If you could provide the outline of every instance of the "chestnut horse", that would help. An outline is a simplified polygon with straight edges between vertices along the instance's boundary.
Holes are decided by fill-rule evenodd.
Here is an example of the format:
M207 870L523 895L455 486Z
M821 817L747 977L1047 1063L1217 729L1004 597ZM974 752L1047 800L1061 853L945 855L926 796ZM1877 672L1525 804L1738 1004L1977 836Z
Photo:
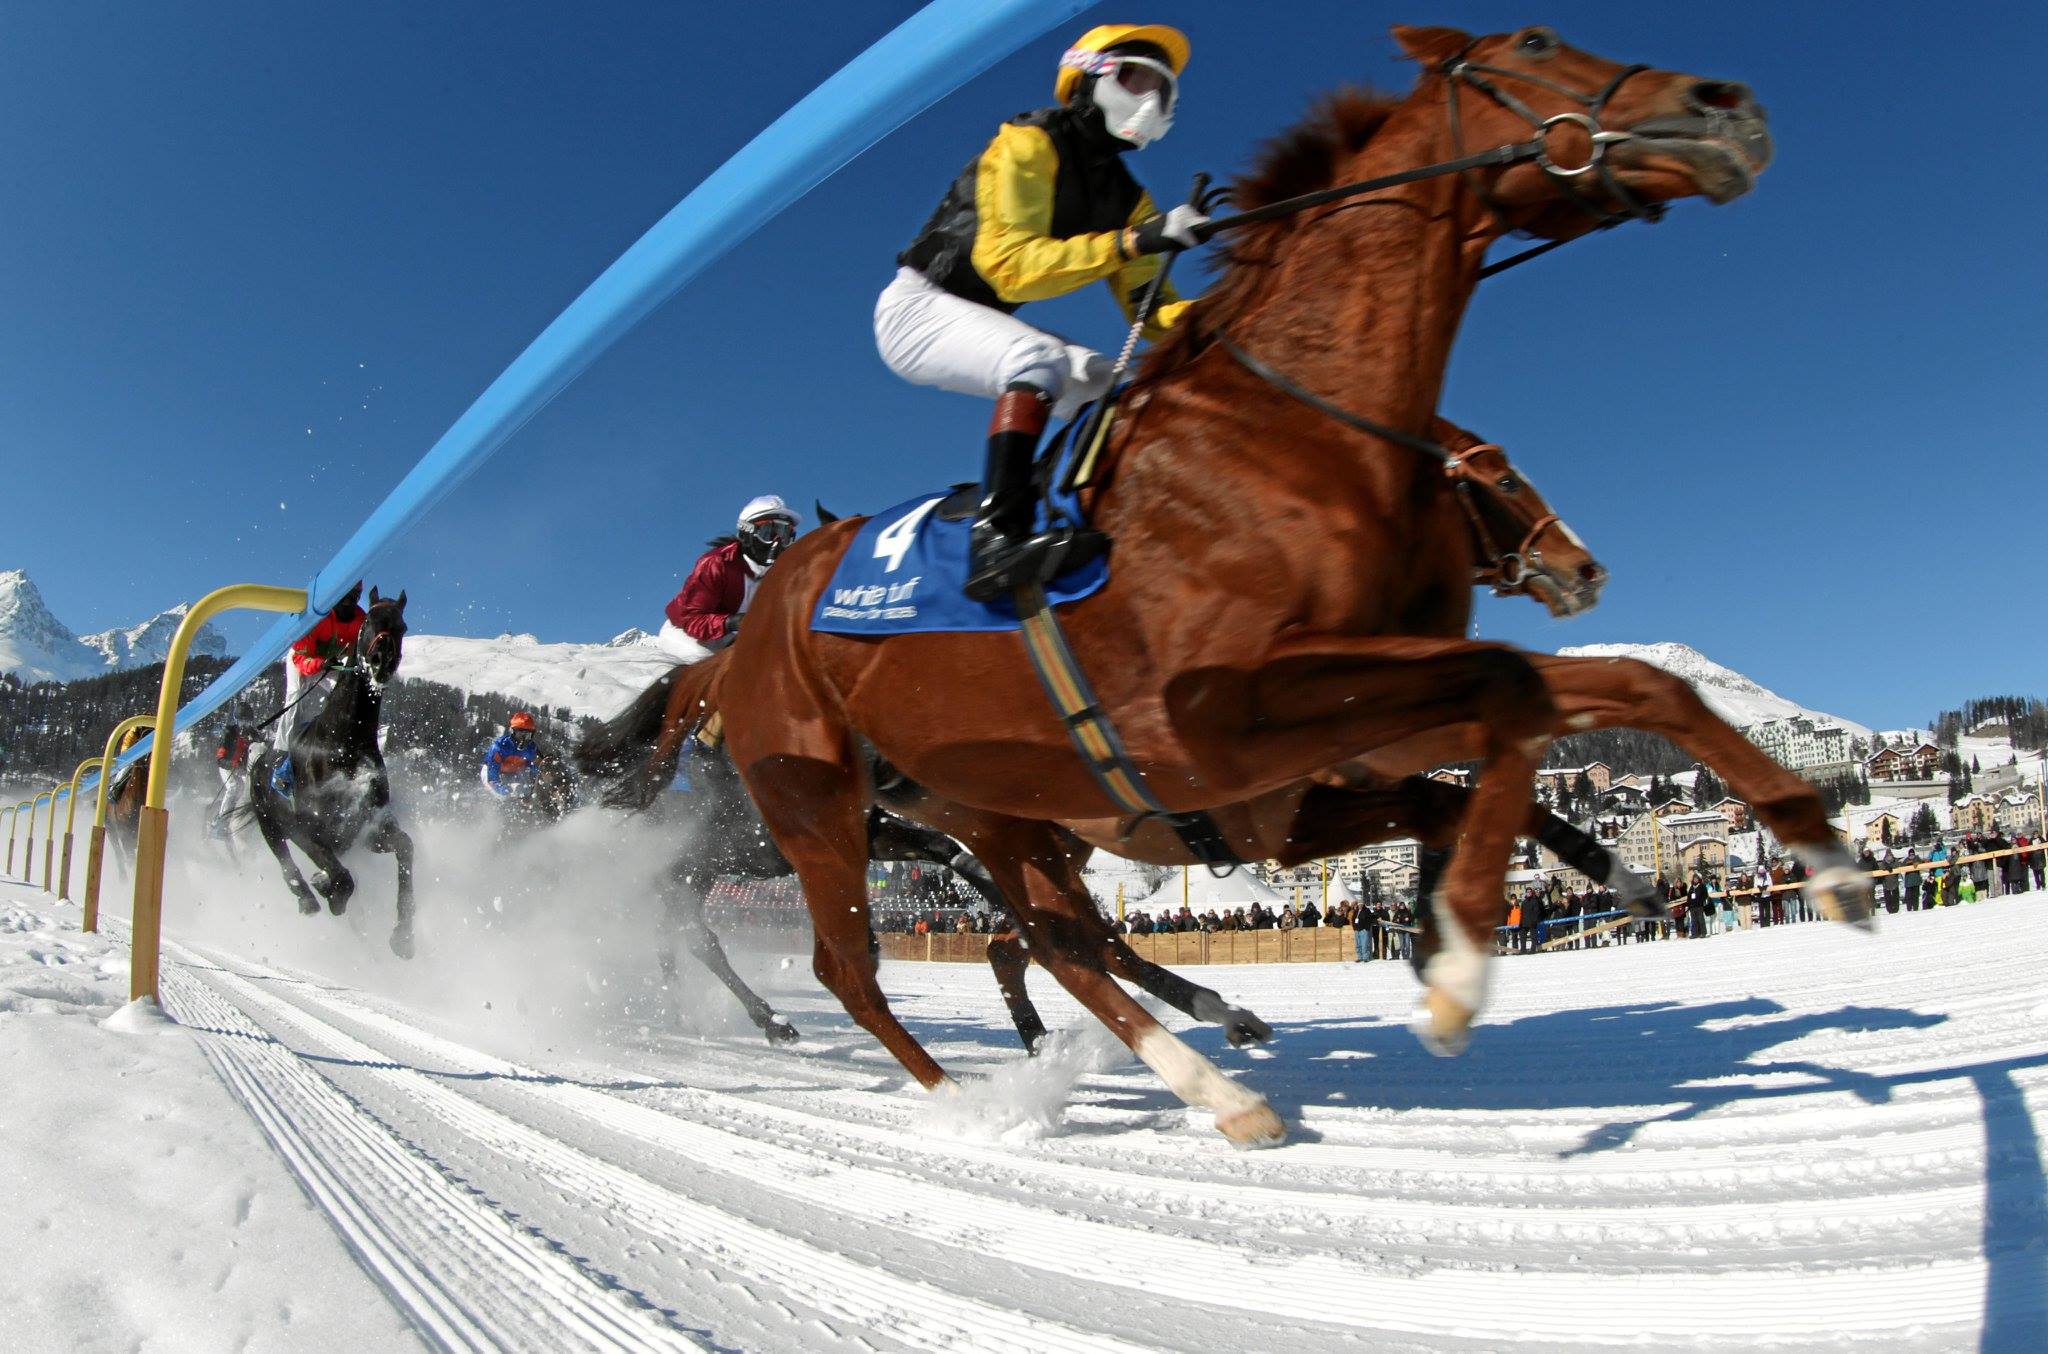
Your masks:
M1223 279L1149 358L1090 493L1090 515L1117 543L1108 586L1062 612L1070 641L1155 795L1175 812L1248 802L1354 761L1384 779L1467 757L1483 764L1460 825L1459 850L1434 898L1441 938L1424 963L1428 1028L1445 1048L1460 1048L1485 997L1491 928L1504 912L1502 881L1547 742L1565 731L1627 725L1663 733L1707 764L1817 871L1810 888L1837 916L1867 913L1867 886L1829 830L1818 796L1711 713L1685 683L1639 662L1551 658L1460 638L1469 605L1461 511L1437 464L1421 455L1457 327L1492 242L1512 229L1560 240L1691 195L1724 201L1746 192L1769 156L1763 114L1744 86L1613 63L1566 47L1546 28L1472 39L1451 29L1395 29L1423 77L1401 101L1344 105L1285 142L1237 200L1246 207L1307 188L1438 165L1541 137L1546 155L1414 181L1265 223L1236 238ZM1163 1028L1104 971L1108 935L1058 824L1117 818L1040 691L1017 638L1002 634L917 634L874 640L811 632L810 615L857 526L846 522L800 540L761 583L722 687L732 753L773 836L798 871L814 921L816 974L924 1086L940 1088L948 1076L887 1008L867 941L864 825L871 751L924 791L915 816L964 842L991 871L1040 962L1187 1102L1216 1110L1218 1130L1240 1145L1278 1142L1285 1128L1270 1107ZM1364 838L1352 822L1313 843L1322 855ZM1337 404L1383 432L1332 416Z

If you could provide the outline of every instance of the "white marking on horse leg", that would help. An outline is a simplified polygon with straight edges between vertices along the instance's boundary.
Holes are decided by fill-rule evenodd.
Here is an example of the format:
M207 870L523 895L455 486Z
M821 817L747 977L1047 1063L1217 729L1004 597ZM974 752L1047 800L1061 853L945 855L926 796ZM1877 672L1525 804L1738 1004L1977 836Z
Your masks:
M1239 1147L1260 1147L1277 1145L1285 1139L1285 1126L1264 1098L1228 1078L1210 1062L1163 1027L1155 1027L1137 1038L1133 1050L1184 1102L1215 1111L1217 1129Z
M1423 976L1427 989L1412 1018L1410 1027L1430 1052L1441 1057L1457 1056L1469 1045L1471 1024L1483 1005L1490 968L1488 955L1475 944L1446 906L1440 889L1431 899L1442 945L1425 965Z
M1590 713L1580 713L1569 717L1566 721L1567 728L1577 731L1581 731L1592 728L1597 722L1597 717Z

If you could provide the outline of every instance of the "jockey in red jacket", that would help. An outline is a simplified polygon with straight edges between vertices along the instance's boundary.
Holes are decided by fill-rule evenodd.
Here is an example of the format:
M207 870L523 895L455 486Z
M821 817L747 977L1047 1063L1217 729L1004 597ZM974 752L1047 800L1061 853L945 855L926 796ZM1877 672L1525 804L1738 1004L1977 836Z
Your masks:
M365 617L360 602L363 585L360 579L309 632L293 643L285 661L284 702L287 711L279 721L279 729L287 731L310 716L310 712L296 709L294 704L305 682L322 674L330 664L353 653Z
M762 495L750 501L739 514L735 536L715 538L697 562L679 592L667 605L659 642L684 661L696 661L706 656L706 651L730 644L761 576L795 538L798 515L777 495Z

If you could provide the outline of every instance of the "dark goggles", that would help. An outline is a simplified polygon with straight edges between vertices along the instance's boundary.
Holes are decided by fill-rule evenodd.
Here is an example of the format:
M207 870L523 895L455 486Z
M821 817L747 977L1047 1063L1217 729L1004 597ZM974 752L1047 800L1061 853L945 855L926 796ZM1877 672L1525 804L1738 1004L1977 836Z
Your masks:
M786 519L777 517L765 517L751 521L745 525L744 530L756 539L775 545L787 545L794 540L796 533L795 524Z

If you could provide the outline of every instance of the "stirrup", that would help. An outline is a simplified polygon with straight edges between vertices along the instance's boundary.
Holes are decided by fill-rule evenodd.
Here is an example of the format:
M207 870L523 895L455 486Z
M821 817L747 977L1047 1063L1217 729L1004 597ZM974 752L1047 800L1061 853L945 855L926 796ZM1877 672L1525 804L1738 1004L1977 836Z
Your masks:
M1042 531L1019 540L1004 539L992 543L986 554L976 554L962 590L971 600L986 603L1026 585L1043 584L1102 555L1110 544L1107 535L1086 527L1069 527Z

